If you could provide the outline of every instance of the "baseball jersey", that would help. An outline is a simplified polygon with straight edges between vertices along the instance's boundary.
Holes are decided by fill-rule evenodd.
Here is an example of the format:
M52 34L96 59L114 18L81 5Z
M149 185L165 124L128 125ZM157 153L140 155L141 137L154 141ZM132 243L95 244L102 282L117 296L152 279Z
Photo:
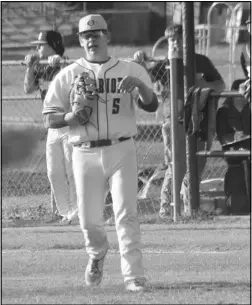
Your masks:
M55 76L60 70L61 69L60 66L52 67L48 65L36 65L34 69L34 81L35 85L39 87L40 92L42 101L44 100L45 96L49 86L49 84Z
M34 67L34 84L38 87L40 94L42 102L44 101L48 88L50 83L53 79L59 72L62 68L58 65L54 66L53 67L49 65L41 65L39 64ZM68 132L69 128L68 127L64 127L57 130L52 130L51 128L48 132L50 133L48 135L52 138L53 138L64 135ZM66 57L62 57L62 58L67 59Z
M69 93L71 85L77 75L84 72L88 73L89 77L95 80L98 91L98 98L93 101L92 106L92 113L89 122L84 125L70 126L69 141L73 145L92 140L108 139L113 140L123 137L132 137L137 133L135 109L137 92L128 93L124 94L118 91L118 85L125 76L131 76L139 78L147 86L152 89L153 87L150 77L143 67L133 62L111 58L106 62L101 64L88 62L83 58L81 58L74 63L66 67L59 72L51 83L44 101L43 114L58 112L67 112L71 111L69 99Z

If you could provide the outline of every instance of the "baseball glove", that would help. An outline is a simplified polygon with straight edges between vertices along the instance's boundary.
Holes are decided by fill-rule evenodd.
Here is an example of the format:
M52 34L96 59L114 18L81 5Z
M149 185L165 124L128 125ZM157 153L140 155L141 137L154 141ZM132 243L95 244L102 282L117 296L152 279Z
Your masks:
M88 73L84 72L76 76L70 90L70 96L69 98L72 110L76 116L81 126L87 123L88 123L92 114L93 109L92 104L97 97L97 93L96 82L95 80L89 77Z

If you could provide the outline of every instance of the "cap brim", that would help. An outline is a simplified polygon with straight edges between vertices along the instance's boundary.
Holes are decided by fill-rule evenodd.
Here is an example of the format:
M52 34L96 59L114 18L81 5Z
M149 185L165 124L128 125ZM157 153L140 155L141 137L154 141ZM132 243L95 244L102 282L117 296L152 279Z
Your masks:
M46 41L36 40L38 41L33 41L29 43L36 45L43 44L47 44L47 42Z
M77 32L77 34L90 32L99 31L107 31L107 29L94 29L90 30L86 30Z

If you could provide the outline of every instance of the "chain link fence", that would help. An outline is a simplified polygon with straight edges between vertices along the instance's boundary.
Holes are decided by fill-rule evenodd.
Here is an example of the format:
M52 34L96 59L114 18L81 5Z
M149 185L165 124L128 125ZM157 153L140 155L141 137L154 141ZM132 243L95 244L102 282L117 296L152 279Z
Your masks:
M45 152L47 132L43 125L42 118L42 103L39 92L29 96L23 94L23 86L25 67L20 65L20 62L2 62L2 80L3 84L2 89L2 130L10 128L21 128L25 125L28 125L36 131L38 136L38 144L32 155L23 162L17 166L9 167L2 172L2 194L3 200L17 200L21 197L28 202L31 200L38 202L38 206L50 204L50 187L46 171L46 156ZM164 157L164 148L162 134L162 121L169 111L169 95L167 83L167 62L154 60L148 64L156 66L152 70L151 75L154 85L155 90L159 97L160 107L156 113L147 113L139 109L136 110L138 132L135 138L135 142L137 151L138 167L138 209L144 220L153 219L157 219L160 206L160 196L161 188L165 172ZM226 169L225 161L222 159L213 159L209 158L202 177L203 180L223 177ZM107 219L112 215L111 198L109 193L106 202L105 219ZM214 142L212 149L217 149L218 143Z

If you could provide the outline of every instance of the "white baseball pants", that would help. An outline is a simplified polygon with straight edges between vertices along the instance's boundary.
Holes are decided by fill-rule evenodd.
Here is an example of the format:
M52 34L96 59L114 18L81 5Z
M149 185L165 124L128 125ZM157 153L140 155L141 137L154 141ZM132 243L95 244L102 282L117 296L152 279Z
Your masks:
M46 146L46 150L47 172L58 210L60 215L72 218L74 214L77 214L77 199L76 195L74 179L72 167L72 145L68 143L68 129L64 128L59 129L48 129L48 133Z
M112 196L115 219L116 230L118 238L121 260L121 270L125 281L139 277L143 277L144 273L142 262L142 254L140 248L140 228L137 216L137 170L136 151L133 139L130 139L111 146L96 148L85 148L73 147L73 168L76 185L76 189L78 202L80 226L84 234L84 238L87 252L90 257L94 259L99 259L103 257L107 251L109 246L105 230L103 213L108 182Z

